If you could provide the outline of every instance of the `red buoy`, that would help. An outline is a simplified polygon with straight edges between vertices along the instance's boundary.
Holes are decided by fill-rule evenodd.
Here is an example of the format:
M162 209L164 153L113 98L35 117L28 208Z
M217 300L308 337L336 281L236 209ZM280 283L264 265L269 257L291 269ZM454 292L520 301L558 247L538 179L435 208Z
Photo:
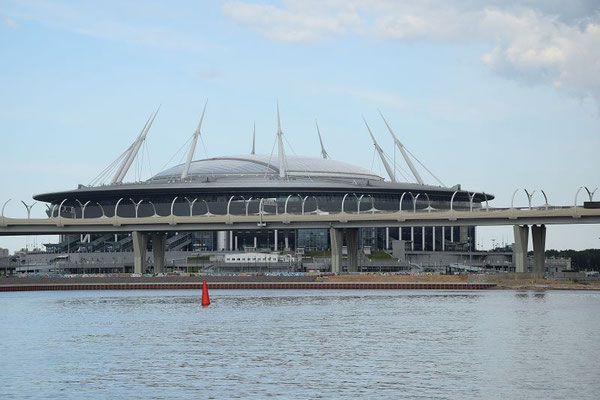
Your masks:
M202 298L201 305L204 307L208 306L211 304L208 291L207 285L206 281L203 281L202 288Z

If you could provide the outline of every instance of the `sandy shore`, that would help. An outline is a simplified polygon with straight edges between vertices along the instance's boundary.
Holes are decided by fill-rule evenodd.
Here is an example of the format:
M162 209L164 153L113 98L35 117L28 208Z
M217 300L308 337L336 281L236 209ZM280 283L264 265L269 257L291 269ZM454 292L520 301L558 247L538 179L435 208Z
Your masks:
M224 284L234 283L241 284L277 284L283 288L282 284L321 283L323 287L335 288L337 284L375 284L412 283L421 285L415 287L428 288L422 284L441 284L432 286L443 288L445 284L458 284L455 286L483 284L490 288L492 283L494 289L517 290L600 290L600 281L584 282L578 282L563 280L541 279L524 279L514 275L389 275L371 274L324 276L313 275L295 276L200 276L196 275L186 276L134 276L126 274L112 276L43 277L6 277L0 278L0 286L16 286L29 287L39 285L116 285L128 284L132 285L187 284L196 284L204 280L215 283ZM396 288L403 287L396 284Z

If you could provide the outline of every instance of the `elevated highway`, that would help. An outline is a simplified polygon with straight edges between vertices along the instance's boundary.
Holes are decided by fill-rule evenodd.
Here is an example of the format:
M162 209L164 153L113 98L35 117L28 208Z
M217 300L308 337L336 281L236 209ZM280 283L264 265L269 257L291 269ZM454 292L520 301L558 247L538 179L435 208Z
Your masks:
M475 226L527 225L580 224L600 224L600 208L584 208L580 206L564 206L566 207L530 208L484 208L471 211L445 210L380 212L382 211L362 212L344 212L320 214L310 213L300 214L284 213L280 214L228 215L159 216L132 218L119 217L79 218L58 217L46 218L18 218L0 217L0 236L103 233L154 232L217 230L242 229L326 228L396 227L409 226Z
M466 210L437 210L433 209L386 211L372 209L368 211L345 211L342 204L340 212L316 213L289 213L269 214L264 212L242 215L231 214L219 215L210 214L185 216L177 215L142 217L135 218L118 216L118 208L112 217L84 218L70 218L59 215L47 218L16 218L0 217L0 236L106 233L131 233L134 247L134 271L140 273L145 270L145 252L149 237L152 236L155 270L159 272L164 269L165 232L180 232L210 230L253 229L320 228L330 229L333 273L341 271L342 259L342 245L345 238L348 249L348 263L350 272L358 266L358 228L365 227L442 226L490 226L513 225L515 238L515 264L517 272L526 272L529 229L530 224L534 251L534 272L543 273L546 229L546 225L571 224L600 224L600 208L586 208L578 205L557 207L550 206L518 208L481 208Z

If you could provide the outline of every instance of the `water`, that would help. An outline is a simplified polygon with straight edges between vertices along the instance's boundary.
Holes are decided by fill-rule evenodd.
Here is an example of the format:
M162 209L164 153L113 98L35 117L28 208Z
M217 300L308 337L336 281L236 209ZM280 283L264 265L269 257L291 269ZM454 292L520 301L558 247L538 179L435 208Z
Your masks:
M202 309L199 291L97 291L0 293L0 398L289 398L451 398L455 399L558 398L598 398L600 387L598 360L600 356L600 292L428 291L212 291L212 306Z

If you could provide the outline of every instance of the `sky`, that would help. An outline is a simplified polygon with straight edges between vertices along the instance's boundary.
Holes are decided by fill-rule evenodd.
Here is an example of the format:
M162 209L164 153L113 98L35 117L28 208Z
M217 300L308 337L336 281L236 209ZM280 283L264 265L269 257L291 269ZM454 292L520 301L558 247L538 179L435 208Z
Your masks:
M13 199L6 207L6 216L27 216L20 199L30 204L34 194L76 188L78 184L88 184L130 145L152 111L162 106L149 134L142 164L128 175L128 180L144 179L182 160L178 152L194 131L207 98L208 104L196 158L249 153L255 121L258 152L270 154L276 134L276 104L279 100L288 154L320 155L315 125L317 119L330 157L368 168L385 177L361 118L364 114L383 150L393 155L393 143L377 111L384 114L403 143L446 184L494 194L493 206L509 206L516 188L515 205L527 206L527 198L522 189L537 190L532 204L543 205L542 189L552 205L571 205L579 186L600 187L600 1L524 0L520 1L446 0L401 1L397 0L179 1L108 1L2 0L0 6L0 203ZM600 225L549 226L546 248L600 248ZM478 228L478 248L513 241L512 227ZM0 238L0 246L13 250L50 241L49 237ZM32 216L44 216L44 206L35 205Z

